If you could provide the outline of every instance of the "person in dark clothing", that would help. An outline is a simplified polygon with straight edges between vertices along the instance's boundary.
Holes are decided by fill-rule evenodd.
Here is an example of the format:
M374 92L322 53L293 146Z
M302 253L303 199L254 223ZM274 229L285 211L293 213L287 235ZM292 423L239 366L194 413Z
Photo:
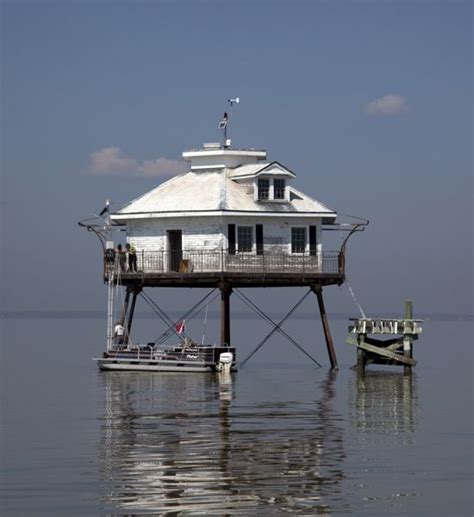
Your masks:
M127 256L124 250L123 249L121 244L119 244L118 243L116 256L117 256L120 268L120 271L123 273L127 271Z

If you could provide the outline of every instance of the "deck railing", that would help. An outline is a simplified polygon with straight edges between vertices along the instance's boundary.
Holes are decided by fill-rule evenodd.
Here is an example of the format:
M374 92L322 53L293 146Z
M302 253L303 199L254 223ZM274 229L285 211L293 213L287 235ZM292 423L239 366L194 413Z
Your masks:
M260 274L270 273L289 274L344 274L344 256L339 252L325 252L321 254L294 254L268 252L258 255L250 253L229 253L227 249L214 251L198 250L173 252L167 251L137 251L137 274L176 274L191 275L201 273L237 273ZM115 267L120 267L120 260L117 255L114 261L106 261L106 272ZM121 273L133 274L128 265L128 257L124 256L122 260Z

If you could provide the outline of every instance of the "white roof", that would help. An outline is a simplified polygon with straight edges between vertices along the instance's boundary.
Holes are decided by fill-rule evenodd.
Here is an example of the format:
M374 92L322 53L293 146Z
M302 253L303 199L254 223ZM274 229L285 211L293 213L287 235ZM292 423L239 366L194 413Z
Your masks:
M290 202L257 201L245 191L244 186L230 178L236 170L226 169L219 171L205 171L197 172L191 171L173 178L125 205L111 216L112 220L119 220L177 215L215 215L216 213L231 212L235 215L246 215L257 214L269 216L274 215L295 215L304 214L335 219L336 213L321 203L289 186L290 192Z

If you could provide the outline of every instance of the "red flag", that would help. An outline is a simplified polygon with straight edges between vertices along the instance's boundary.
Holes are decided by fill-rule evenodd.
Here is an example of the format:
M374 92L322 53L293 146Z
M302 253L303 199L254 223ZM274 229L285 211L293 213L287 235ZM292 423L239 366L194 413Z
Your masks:
M178 334L180 334L184 333L185 329L185 322L184 320L182 321L177 323L175 327Z

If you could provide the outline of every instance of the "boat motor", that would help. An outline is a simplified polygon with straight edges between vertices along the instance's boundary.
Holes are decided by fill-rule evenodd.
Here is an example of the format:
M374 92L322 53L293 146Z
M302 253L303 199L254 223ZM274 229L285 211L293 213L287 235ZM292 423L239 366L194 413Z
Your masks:
M219 361L216 367L217 371L226 373L230 372L233 360L233 354L230 352L224 352L219 355Z

